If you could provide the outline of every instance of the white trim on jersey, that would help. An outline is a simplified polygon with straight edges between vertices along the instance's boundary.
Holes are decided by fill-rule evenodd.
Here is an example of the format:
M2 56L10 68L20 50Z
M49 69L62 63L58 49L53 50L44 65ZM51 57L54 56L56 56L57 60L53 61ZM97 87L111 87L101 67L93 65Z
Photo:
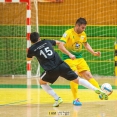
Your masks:
M40 78L42 79L46 74L46 70L45 72Z

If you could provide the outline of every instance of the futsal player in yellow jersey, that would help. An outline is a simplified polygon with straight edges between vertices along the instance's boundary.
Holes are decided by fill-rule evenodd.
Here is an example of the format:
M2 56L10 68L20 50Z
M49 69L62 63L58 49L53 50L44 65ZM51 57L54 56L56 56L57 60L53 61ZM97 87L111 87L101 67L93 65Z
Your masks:
M77 20L74 28L68 29L63 35L60 40L63 43L59 44L59 49L64 53L63 56L64 61L70 66L73 71L74 71L82 77L89 81L92 84L96 87L99 88L99 84L98 83L93 77L90 71L90 69L83 57L82 54L82 46L84 46L88 52L89 51L92 55L96 56L100 56L100 52L95 52L87 41L87 37L85 32L84 31L86 27L87 23L87 22L84 18L81 18L77 19ZM73 102L74 105L82 105L80 101L78 99L78 84L74 83L75 82L70 82L70 84L74 99Z

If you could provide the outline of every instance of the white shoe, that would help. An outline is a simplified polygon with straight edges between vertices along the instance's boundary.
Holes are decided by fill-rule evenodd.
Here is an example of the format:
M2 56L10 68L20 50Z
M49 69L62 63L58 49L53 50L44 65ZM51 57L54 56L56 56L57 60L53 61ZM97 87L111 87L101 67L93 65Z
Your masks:
M58 107L60 103L61 104L63 102L62 98L59 97L59 99L54 101L56 102L53 104L53 107Z

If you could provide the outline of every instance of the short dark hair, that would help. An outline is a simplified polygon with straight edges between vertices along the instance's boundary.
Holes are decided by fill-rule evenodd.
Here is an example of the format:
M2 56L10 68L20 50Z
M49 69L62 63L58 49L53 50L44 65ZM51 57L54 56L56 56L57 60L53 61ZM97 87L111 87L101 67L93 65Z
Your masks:
M79 18L78 20L77 18L76 24L80 24L78 25L85 24L86 26L87 22L85 18Z
M40 37L38 32L32 32L30 35L30 39L32 43L34 43L38 41L39 37Z

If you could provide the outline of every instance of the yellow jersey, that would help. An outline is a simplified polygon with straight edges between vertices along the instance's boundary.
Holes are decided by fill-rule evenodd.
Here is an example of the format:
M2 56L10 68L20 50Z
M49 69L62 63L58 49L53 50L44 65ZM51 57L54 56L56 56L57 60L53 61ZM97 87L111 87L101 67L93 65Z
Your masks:
M85 32L83 31L82 33L78 34L74 31L74 28L70 28L72 29L68 29L63 35L60 40L61 41L65 43L65 48L74 55L75 55L76 58L82 58L82 51L81 53L82 49L83 43L87 42L87 37ZM66 60L64 59L69 59L69 56L65 54L63 54L63 59Z

